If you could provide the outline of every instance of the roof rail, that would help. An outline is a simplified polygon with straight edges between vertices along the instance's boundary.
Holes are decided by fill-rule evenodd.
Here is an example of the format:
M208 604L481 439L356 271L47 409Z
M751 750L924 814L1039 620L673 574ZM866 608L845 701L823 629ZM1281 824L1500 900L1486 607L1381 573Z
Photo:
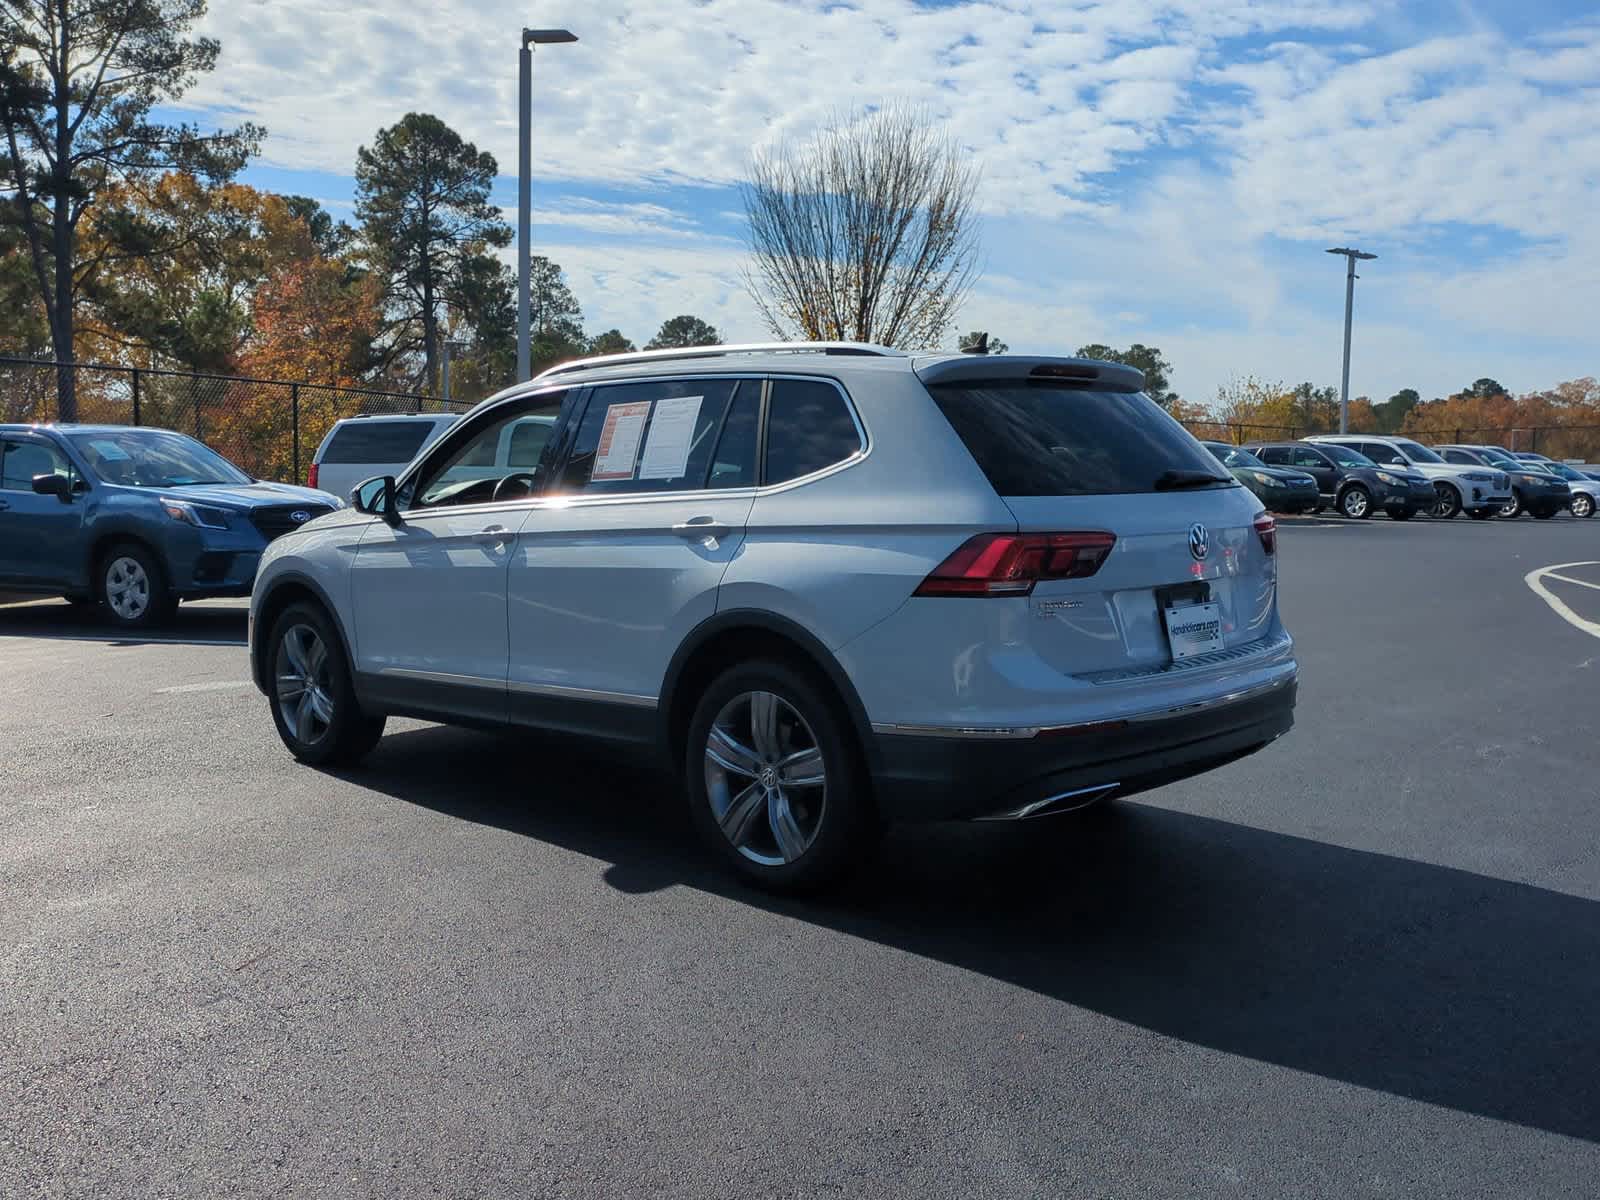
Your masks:
M552 367L542 372L537 378L608 366L761 353L812 353L837 356L910 357L906 352L873 344L841 341L777 342L705 346L633 352L599 356L576 360Z

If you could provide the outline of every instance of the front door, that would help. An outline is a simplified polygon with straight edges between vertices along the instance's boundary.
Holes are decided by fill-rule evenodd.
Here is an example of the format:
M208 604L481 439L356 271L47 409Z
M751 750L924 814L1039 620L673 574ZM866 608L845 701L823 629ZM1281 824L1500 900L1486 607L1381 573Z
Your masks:
M1333 464L1318 451L1305 447L1296 447L1289 465L1313 476L1317 481L1320 493L1326 496L1331 496L1337 491L1338 473Z
M564 468L552 491L532 506L520 527L509 578L509 685L512 716L543 725L634 740L650 738L659 690L673 652L692 629L715 613L721 579L741 544L753 500L762 382L756 378L718 377L648 381L596 387L591 391Z
M564 393L552 393L503 404L459 426L437 444L398 489L399 520L393 526L376 517L361 540L352 571L352 599L355 616L355 656L362 689L387 708L498 722L506 720L507 636L507 580L522 525L540 483L536 468L485 469L485 464L495 464L508 427L528 414L556 415Z
M62 451L44 436L10 435L0 441L0 580L24 590L73 590L86 585L82 525L86 500L83 479ZM56 474L67 478L74 490L67 504L56 496L36 494L31 487L34 476Z

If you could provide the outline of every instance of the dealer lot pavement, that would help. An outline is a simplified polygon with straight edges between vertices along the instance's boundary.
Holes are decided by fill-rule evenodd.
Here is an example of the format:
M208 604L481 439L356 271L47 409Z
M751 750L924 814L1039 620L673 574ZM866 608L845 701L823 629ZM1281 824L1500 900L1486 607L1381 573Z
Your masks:
M826 902L777 901L738 888L705 863L653 773L543 738L495 738L402 722L361 772L324 774L291 765L248 678L239 605L186 607L174 632L122 641L55 604L0 611L0 1195L258 1195L1581 1196L1600 1173L1600 814L1600 638L1560 616L1524 579L1550 564L1600 563L1600 528L1591 523L1345 523L1283 522L1283 603L1303 666L1298 728L1277 747L1214 774L1115 806L1101 819L894 833L873 872ZM1579 616L1600 623L1600 587L1551 584ZM1560 574L1600 583L1597 564Z

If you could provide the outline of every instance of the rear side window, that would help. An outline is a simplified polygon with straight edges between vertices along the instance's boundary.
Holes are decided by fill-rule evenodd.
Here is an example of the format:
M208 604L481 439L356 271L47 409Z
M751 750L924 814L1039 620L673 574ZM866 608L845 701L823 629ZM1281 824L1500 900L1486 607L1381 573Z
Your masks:
M778 484L820 471L853 456L863 448L861 435L839 388L823 381L779 379L772 382L768 409L765 478L766 484Z
M340 424L320 461L327 464L410 463L435 426L431 421L368 421L353 420Z
M1142 394L1072 388L1021 381L986 384L940 385L930 389L936 402L994 488L1002 496L1086 495L1154 492L1157 481L1170 471L1217 473L1216 460L1154 402Z
M700 379L696 380L664 380L595 387L590 397L561 480L560 490L588 494L643 494L704 488L724 415L736 393L751 392L759 396L759 380Z

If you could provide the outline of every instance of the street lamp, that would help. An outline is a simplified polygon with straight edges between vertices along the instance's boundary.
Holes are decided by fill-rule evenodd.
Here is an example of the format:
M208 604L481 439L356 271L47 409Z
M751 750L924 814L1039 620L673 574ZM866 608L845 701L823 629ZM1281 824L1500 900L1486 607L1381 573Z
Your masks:
M530 289L531 261L530 238L531 182L531 103L532 87L531 46L537 44L549 45L577 42L577 36L566 29L524 29L521 34L521 47L519 53L519 195L518 240L519 292L518 306L517 379L520 383L530 377Z
M1348 420L1349 382L1354 282L1356 278L1355 265L1357 260L1374 260L1377 255L1346 247L1328 249L1326 253L1346 256L1348 265L1345 313L1343 363L1340 415L1340 434L1348 433Z

